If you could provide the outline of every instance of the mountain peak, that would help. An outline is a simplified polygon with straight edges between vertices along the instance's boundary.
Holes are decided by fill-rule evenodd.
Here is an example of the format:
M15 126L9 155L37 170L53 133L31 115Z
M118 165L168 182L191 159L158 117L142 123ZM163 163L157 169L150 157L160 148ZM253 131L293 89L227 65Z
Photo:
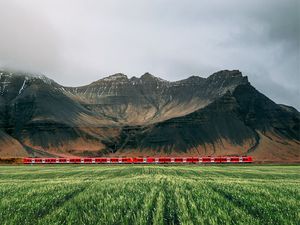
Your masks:
M111 75L100 80L106 81L110 81L123 80L128 80L128 78L125 74L121 73L118 73Z
M241 84L245 84L249 83L247 76L243 76L241 72L238 70L223 70L213 74L207 78L207 82L213 85L216 84L218 85L221 84L221 86L226 85L233 86L231 87L237 86Z
M56 82L44 75L40 73L32 73L19 71L7 70L0 70L0 82L3 77L4 82L11 82L7 80L16 79L27 80L36 81L40 81L50 85L52 84L56 84Z
M214 73L207 78L209 79L223 79L230 78L243 77L242 73L238 70L222 70L220 71L219 71L215 73Z
M140 78L140 80L147 82L151 81L150 82L156 81L157 83L157 81L160 82L169 82L161 78L157 77L153 75L148 72L144 73Z
M155 79L156 77L148 72L145 73L139 78L144 80L147 79Z

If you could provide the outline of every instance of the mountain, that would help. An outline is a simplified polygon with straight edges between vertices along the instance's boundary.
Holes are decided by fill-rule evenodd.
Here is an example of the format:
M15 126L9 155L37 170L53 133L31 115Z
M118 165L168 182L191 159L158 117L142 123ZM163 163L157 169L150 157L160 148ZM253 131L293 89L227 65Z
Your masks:
M118 73L81 87L65 87L44 76L4 71L0 71L0 156L57 156L80 155L92 156L113 155L123 156L130 155L251 155L260 161L299 161L300 151L300 113L292 107L277 104L259 92L249 83L248 79L237 70L230 71L224 70L213 74L207 78L193 76L181 81L170 82L146 73L139 78L135 77L129 78L125 74Z
M6 73L2 71L0 74L0 110L1 114L0 153L2 156L47 155L51 155L75 153L78 151L98 151L102 149L101 141L106 138L106 135L113 135L108 131L103 132L102 127L107 130L107 124L113 125L113 123L92 113L76 101L68 97L63 90L63 87L51 80L43 76L33 76L25 74L18 74ZM13 152L9 151L12 141L18 147Z

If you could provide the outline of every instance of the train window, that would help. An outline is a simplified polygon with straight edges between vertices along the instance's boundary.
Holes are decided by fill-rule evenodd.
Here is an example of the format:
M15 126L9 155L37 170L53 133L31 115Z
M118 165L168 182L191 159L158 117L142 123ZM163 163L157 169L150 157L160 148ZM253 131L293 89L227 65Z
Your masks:
M111 162L115 163L118 162L118 158L111 158Z
M231 157L231 162L238 162L239 160L239 158L237 157Z

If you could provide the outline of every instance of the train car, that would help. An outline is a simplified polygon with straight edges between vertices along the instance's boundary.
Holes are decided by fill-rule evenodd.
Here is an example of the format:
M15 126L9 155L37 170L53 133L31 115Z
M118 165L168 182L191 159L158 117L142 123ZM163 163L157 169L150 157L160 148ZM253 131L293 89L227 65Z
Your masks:
M133 159L133 163L138 164L144 163L144 158L140 157L136 157L134 158Z
M133 159L131 158L121 158L122 163L129 164L133 163Z
M252 163L253 161L252 157L250 156L243 156L242 159L242 163Z
M175 157L174 159L174 163L183 163L183 158L179 157Z
M95 158L95 163L99 164L100 163L107 163L107 158Z
M120 158L115 157L109 158L101 157L87 158L89 157L83 158L78 158L80 157L74 158L23 158L23 163L26 164L227 164L250 163L254 162L251 156L205 156L203 157L132 157L134 158L128 157L118 157Z
M212 161L211 157L202 157L202 163L205 164L210 163ZM213 161L214 161L214 160L213 159Z
M77 164L81 163L81 159L79 158L70 158L70 163Z

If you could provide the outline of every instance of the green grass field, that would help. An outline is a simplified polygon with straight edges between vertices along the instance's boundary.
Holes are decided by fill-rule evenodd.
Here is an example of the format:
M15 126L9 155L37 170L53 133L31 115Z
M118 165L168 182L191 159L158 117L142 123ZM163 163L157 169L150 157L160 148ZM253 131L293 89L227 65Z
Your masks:
M32 224L153 224L300 224L300 166L258 166L254 165L236 166L158 166L154 165L142 166L137 165L103 166L96 165L86 166L61 165L57 166L0 166L0 224L11 224L15 225Z

